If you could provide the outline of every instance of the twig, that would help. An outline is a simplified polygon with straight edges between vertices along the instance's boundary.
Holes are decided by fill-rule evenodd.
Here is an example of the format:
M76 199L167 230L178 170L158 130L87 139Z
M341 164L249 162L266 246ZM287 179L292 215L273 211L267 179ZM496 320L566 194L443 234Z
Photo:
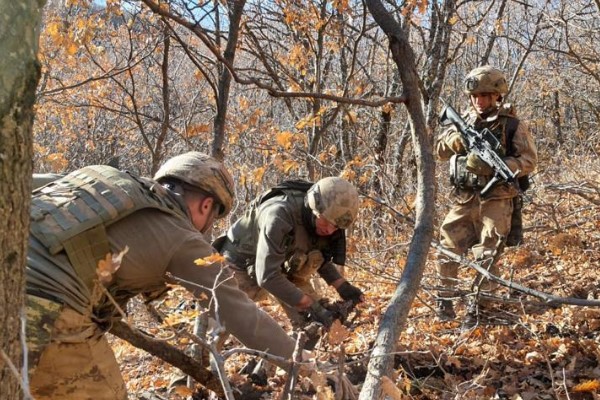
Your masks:
M141 334L139 330L121 321L115 321L111 328L110 333L153 355L178 368L187 375L192 377L198 383L207 389L216 393L218 397L223 397L223 387L218 377L209 370L202 364L193 358L189 356L182 350L174 346L159 340L154 339L150 336Z
M18 370L4 351L3 349L0 349L0 354L2 358L7 364L10 370L17 379L20 384L23 391L25 400L32 400L33 398L29 390L29 387L24 384L23 380L19 374Z
M505 280L492 274L478 263L477 262L473 262L464 257L452 252L444 247L436 241L432 241L431 245L437 250L451 259L463 265L469 266L486 278L508 288L516 290L538 298L542 299L546 305L552 305L565 304L581 306L591 306L600 307L600 300L592 300L580 299L568 297L568 298L556 296L525 287L519 284Z
M27 338L26 329L27 323L26 308L22 306L21 313L21 332L20 337L23 357L22 368L22 384L23 390L26 394L26 400L28 400L30 396L29 383L29 376L28 369L29 371L28 359L28 355Z
M216 347L214 342L209 342L195 335L184 330L178 330L178 333L207 349L210 353L214 362L213 365L217 370L218 376L223 388L226 400L235 400L231 386L227 378L224 366L225 358L219 352ZM157 315L164 319L165 316L158 310L155 310Z
M222 353L222 358L227 359L233 355L238 354L246 354L262 358L284 369L290 368L291 362L283 357L276 356L266 352L247 348L233 348Z
M566 376L564 366L562 369L563 377L563 379L562 384L564 388L566 397L567 397L567 400L570 400L570 396L569 394L567 385L566 380Z
M288 372L289 377L284 386L284 389L280 398L282 400L286 399L291 400L293 399L293 390L296 384L300 366L302 362L302 353L307 337L303 331L299 331L297 336L296 345L293 354L293 361L290 368Z

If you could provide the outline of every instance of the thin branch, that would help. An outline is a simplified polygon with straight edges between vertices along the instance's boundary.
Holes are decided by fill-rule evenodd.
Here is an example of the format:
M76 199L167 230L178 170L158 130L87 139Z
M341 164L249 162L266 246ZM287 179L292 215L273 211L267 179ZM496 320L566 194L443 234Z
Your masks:
M290 98L307 98L328 100L340 103L376 107L382 106L388 103L406 103L407 99L405 96L380 98L375 100L370 100L351 98L329 94L309 92L289 92L280 90L255 78L245 78L238 75L235 69L220 52L219 49L199 26L179 16L174 14L151 0L142 0L154 13L170 19L193 32L204 44L208 49L217 59L221 63L227 68L235 81L240 84L247 85L252 85L265 90L273 97Z
M288 373L288 379L285 384L284 389L280 398L281 399L293 400L293 390L296 384L297 379L299 371L300 371L299 367L302 362L302 357L303 349L307 339L307 337L305 333L299 330L298 335L296 342L296 345L293 354L293 362L290 367Z
M10 370L18 381L20 382L23 393L24 391L25 400L34 400L29 390L29 387L25 383L21 377L16 367L12 362L3 349L0 349L0 355L5 362L8 366Z
M600 300L591 300L568 297L561 297L549 294L528 288L512 281L508 281L490 273L487 269L483 268L480 264L469 260L465 257L452 252L444 247L436 241L432 241L431 246L435 248L438 251L454 261L474 269L480 274L489 280L511 289L542 299L546 305L552 306L562 304L581 306L585 306L600 307Z

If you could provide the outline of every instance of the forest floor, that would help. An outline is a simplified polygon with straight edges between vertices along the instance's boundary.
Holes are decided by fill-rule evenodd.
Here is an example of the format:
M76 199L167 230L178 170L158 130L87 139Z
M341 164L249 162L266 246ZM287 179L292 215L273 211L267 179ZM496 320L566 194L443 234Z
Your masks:
M418 295L412 305L406 325L398 341L392 380L395 386L387 395L392 399L508 399L514 400L555 399L600 399L600 307L579 306L557 303L549 307L542 299L502 287L494 295L491 308L478 325L470 329L461 329L461 321L466 311L466 296L456 300L457 319L449 322L438 322L435 311L435 251L432 249ZM541 182L533 187L525 206L525 242L519 246L508 248L500 259L502 277L532 289L562 298L600 300L600 178L596 175L558 184ZM388 306L404 266L409 238L390 231L375 239L360 239L351 244L349 266L345 269L349 279L365 291L367 300L351 313L344 324L324 336L315 349L319 360L339 365L341 357L347 376L359 390L364 378L370 350L377 334L379 321ZM200 399L217 397L194 385L188 388L179 370L120 339L112 338L112 342L132 399ZM237 354L226 362L227 375L239 399L278 399L283 391L287 376L278 369L259 379L239 372L251 357ZM153 321L142 312L136 312L134 319L137 326L182 348L189 347L190 341L184 336L169 333L168 328ZM190 308L183 291L176 290L162 305L168 309L172 320L192 323L197 312ZM296 399L334 399L331 392L306 379L301 379L296 388ZM476 273L465 267L460 270L461 289L467 293ZM278 305L268 301L260 305L282 324L288 326ZM226 348L239 346L234 339L229 339ZM328 297L335 299L335 294L327 289Z

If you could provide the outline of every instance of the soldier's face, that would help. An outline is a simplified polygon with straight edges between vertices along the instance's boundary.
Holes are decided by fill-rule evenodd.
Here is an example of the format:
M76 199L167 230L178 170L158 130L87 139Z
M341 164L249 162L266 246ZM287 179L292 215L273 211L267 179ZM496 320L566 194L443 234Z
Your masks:
M472 94L470 97L472 106L479 115L484 114L497 106L497 103L500 97L499 93L480 93L476 94Z
M317 235L322 236L329 236L333 234L338 229L336 225L327 220L324 216L320 216L316 218L315 223L315 228Z

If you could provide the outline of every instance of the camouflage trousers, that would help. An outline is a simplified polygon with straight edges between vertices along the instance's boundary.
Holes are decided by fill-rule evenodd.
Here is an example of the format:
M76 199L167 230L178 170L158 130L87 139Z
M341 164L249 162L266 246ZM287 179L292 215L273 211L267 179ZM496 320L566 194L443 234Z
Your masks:
M440 228L441 244L446 248L459 255L464 255L471 248L475 260L483 261L482 265L495 275L500 274L496 262L503 249L506 238L510 230L513 203L511 198L501 199L481 199L479 194L474 194L466 201L455 204L445 218ZM440 297L456 297L455 289L458 276L458 268L459 264L440 254L438 258L437 273L440 280L440 284L444 289L439 292ZM481 291L493 291L498 285L479 276L474 283L477 289Z
M89 317L80 314L69 307L39 297L27 295L27 336L30 385L32 393L36 400L64 399L81 400L88 399L127 400L126 388L113 352L106 338Z

